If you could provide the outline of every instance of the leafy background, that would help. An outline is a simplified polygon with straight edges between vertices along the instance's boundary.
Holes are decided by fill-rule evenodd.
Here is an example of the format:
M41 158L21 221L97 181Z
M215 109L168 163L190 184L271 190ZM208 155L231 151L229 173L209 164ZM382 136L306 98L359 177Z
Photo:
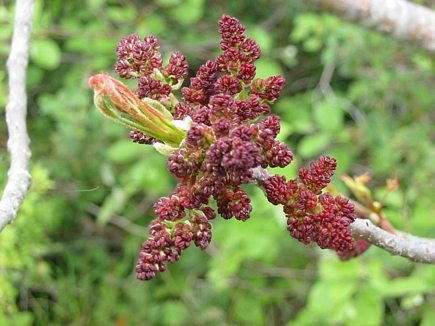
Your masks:
M143 37L151 33L157 36L167 57L174 50L181 50L189 60L191 75L206 60L214 57L219 49L218 20L224 12L236 17L247 27L248 35L260 43L263 53L258 65L258 77L282 74L287 81L281 98L272 109L284 118L280 138L292 147L297 159L281 173L294 178L297 169L321 155L335 156L339 163L338 175L370 172L373 176L370 186L379 197L385 192L385 179L397 177L402 187L388 198L387 216L396 227L419 236L435 237L434 203L433 198L435 167L434 59L426 53L306 7L302 1L260 0L253 5L251 1L182 0L124 1L106 0L48 1L38 0L36 6L28 81L28 125L31 138L33 186L14 224L7 227L0 236L0 325L414 325L435 325L435 275L433 266L412 263L374 248L358 259L343 263L331 252L301 244L289 236L281 210L267 203L259 189L249 189L254 207L251 219L246 222L215 220L211 247L203 253L193 247L184 252L181 260L150 282L140 282L135 279L134 269L140 245L147 238L147 226L153 218L152 205L161 196L168 195L176 182L166 171L165 160L151 148L130 143L127 130L104 119L94 107L87 81L92 74L104 71L111 72L116 59L115 46L121 37L134 33ZM6 63L13 26L14 2L0 2L0 58ZM1 180L4 185L9 159L6 149L7 133L4 118L0 127ZM3 117L7 96L7 77L4 69L0 74L0 113ZM337 176L333 185L346 192Z

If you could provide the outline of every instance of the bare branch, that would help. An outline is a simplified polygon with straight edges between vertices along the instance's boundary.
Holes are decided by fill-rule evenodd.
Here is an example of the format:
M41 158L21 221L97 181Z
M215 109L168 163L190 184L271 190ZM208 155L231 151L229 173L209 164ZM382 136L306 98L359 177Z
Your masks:
M435 264L435 240L413 236L406 233L401 233L398 235L394 235L374 225L373 223L366 219L357 219L349 226L354 236L364 239L374 245L387 251L392 255L396 255L410 259L411 261L424 263Z
M8 149L11 154L11 162L8 174L8 181L4 189L3 195L0 204L0 232L4 229L6 225L13 222L16 216L18 210L24 199L31 184L31 177L28 171L28 162L31 153L29 147L30 140L27 133L26 124L27 99L26 90L26 73L28 62L30 37L31 39L32 21L34 4L32 0L17 0L16 7L15 22L10 54L7 63L7 69L9 77L9 96L6 108L6 120L8 127L9 136L8 143Z
M420 47L433 53L435 52L435 12L427 8L408 1L400 0L333 0L306 0L305 3L313 5L319 9L336 15L340 18L377 31L388 35L394 38L418 45Z

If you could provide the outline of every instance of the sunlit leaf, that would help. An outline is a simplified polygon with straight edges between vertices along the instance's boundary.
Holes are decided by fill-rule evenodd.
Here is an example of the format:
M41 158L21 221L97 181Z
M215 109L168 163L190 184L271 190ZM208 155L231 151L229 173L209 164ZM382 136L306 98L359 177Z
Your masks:
M40 67L45 69L52 70L58 68L60 64L61 60L61 50L58 44L54 41L50 39L46 38L41 38L39 39L34 39L31 43L30 53L30 57L34 63Z

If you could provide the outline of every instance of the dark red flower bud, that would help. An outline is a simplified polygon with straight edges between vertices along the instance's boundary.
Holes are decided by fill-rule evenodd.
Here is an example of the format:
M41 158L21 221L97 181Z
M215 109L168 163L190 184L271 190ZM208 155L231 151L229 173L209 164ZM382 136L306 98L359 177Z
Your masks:
M184 207L180 207L178 198L174 196L168 197L163 197L158 200L153 206L154 212L160 219L174 221L182 219L185 216Z
M286 144L283 143L278 141L274 141L271 147L265 154L265 160L269 165L271 167L284 167L291 163L293 159L293 155L292 151L288 148Z
M172 89L170 85L165 84L161 81L155 79L149 75L138 78L138 88L135 92L138 97L142 99L146 98L150 98L158 100L164 97L168 96L172 93Z
M250 93L258 96L262 99L267 101L272 104L279 96L283 86L285 82L285 79L279 75L277 76L270 77L266 79L257 79L253 82L252 87Z
M193 227L191 224L183 223L178 223L175 225L174 238L174 245L179 251L184 250L188 248L193 238L192 231Z
M216 92L220 93L221 94L227 94L233 96L241 92L242 90L242 86L236 77L225 75L218 79L214 86Z
M221 44L221 48L224 52L229 48L234 47L244 41L245 37L245 27L239 23L238 19L231 17L228 15L223 15L219 23L219 32L222 38Z
M174 81L175 83L187 77L188 73L188 65L187 61L185 57L181 52L177 51L175 51L171 56L169 60L169 64L165 67L164 71L165 77L170 79Z
M123 78L129 79L130 78L134 78L151 74L155 68L160 69L162 66L162 62L161 55L158 51L159 43L155 37L151 35L147 37L142 42L136 34L131 35L123 38L118 44L116 50L118 56L118 60L115 67L115 71Z
M248 86L249 86L254 78L256 73L256 68L254 64L251 64L243 62L244 63L241 63L240 67L237 73L237 78L241 79L247 87Z
M218 212L223 218L228 219L232 218L233 216L237 219L242 221L246 221L250 216L250 212L252 211L252 207L250 204L250 200L245 191L241 187L237 186L233 188L227 187L222 187L216 195L214 196L218 206Z
M249 58L253 61L257 60L261 55L261 51L259 46L255 40L251 38L248 38L241 44L241 48Z
M267 198L272 204L276 205L280 204L282 205L286 204L291 197L295 194L298 188L296 180L290 180L288 183L284 176L274 175L264 181L263 187L266 193Z

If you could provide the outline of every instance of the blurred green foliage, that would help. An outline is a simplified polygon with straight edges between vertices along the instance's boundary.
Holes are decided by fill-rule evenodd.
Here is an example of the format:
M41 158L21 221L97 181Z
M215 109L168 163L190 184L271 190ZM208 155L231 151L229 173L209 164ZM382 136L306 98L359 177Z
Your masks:
M257 70L259 78L281 73L287 81L282 97L272 109L283 119L280 138L294 148L296 161L279 173L293 178L299 167L324 154L338 158L338 174L358 174L368 171L374 176L370 186L382 197L386 178L398 177L401 187L388 201L387 216L397 228L422 236L435 237L434 203L432 197L435 182L434 77L435 67L433 57L416 49L305 7L303 1L261 0L252 5L251 1L186 0L122 1L109 0L49 1L39 0L36 5L28 80L29 107L28 123L32 144L32 164L33 186L14 224L7 227L0 236L0 325L388 325L435 325L435 275L432 266L414 264L373 247L360 258L344 263L339 261L333 253L299 243L289 236L281 209L268 204L259 189L249 189L254 209L251 219L245 223L218 219L214 223L212 245L204 253L192 247L183 253L182 259L152 281L144 283L135 279L134 268L141 243L147 238L147 226L153 218L152 206L158 197L169 194L176 181L166 172L165 159L152 148L131 143L125 129L104 119L94 107L87 80L93 73L111 72L116 59L115 48L120 37L136 32L142 37L151 33L157 36L167 58L173 50L181 50L189 60L191 75L206 60L214 57L219 49L218 20L224 12L234 16L247 26L248 36L256 38L264 51ZM14 2L0 3L0 57L6 61L12 32ZM4 185L8 162L5 125L2 121L0 139L3 151L0 179ZM0 105L3 117L7 94L6 73L0 72ZM344 189L336 177L336 188Z

